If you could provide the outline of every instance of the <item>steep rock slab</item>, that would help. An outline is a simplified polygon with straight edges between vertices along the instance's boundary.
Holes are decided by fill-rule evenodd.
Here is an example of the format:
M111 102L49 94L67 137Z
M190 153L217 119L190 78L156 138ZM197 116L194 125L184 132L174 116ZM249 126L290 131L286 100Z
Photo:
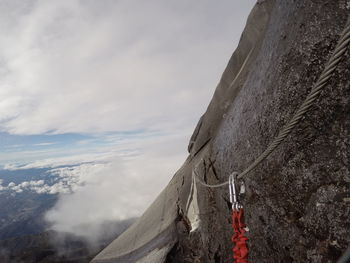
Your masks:
M133 262L142 263L153 262L151 263L164 262L168 253L178 240L178 234L182 225L181 209L179 203L180 198L185 200L188 195L191 177L188 175L191 168L188 160L180 170L175 175L167 187L162 192L142 216L125 232L121 235L92 260L93 263L119 263L117 262L126 263Z
M95 258L94 263L105 262L231 262L232 255L230 206L226 187L211 189L196 183L195 197L190 197L193 189L191 175L194 168L205 182L212 184L226 181L232 171L242 172L268 145L302 102L318 77L336 44L350 12L350 2L343 0L296 0L292 1L276 0L259 1L250 15L239 45L229 62L206 113L202 117L191 139L189 147L190 155L183 166L175 175L171 182L154 203L134 225ZM246 187L246 193L243 200L249 232L250 262L335 262L350 244L350 133L350 64L349 49L313 108L279 148L253 171L245 176L243 180ZM198 217L193 217L193 212L198 210Z

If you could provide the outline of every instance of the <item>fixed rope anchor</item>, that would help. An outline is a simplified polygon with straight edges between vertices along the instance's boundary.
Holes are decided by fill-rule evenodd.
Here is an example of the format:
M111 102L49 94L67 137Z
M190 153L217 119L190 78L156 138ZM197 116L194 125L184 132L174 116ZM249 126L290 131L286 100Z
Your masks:
M246 226L244 222L244 212L243 207L240 203L238 199L236 184L238 173L232 173L229 178L229 185L230 201L232 205L232 225L234 233L232 237L232 241L234 245L233 248L233 255L234 263L248 263L248 248L247 243L248 239L245 234L246 232Z

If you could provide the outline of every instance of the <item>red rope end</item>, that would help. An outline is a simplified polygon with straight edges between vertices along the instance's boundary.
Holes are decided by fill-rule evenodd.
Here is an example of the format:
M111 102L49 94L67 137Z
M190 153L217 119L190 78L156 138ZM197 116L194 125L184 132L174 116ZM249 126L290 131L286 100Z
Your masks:
M248 249L247 242L248 238L245 235L246 230L245 229L246 225L244 223L244 212L243 208L238 209L240 210L233 210L232 217L232 226L234 231L234 235L232 237L232 241L234 244L233 250L234 254L233 256L234 260L234 263L248 263Z

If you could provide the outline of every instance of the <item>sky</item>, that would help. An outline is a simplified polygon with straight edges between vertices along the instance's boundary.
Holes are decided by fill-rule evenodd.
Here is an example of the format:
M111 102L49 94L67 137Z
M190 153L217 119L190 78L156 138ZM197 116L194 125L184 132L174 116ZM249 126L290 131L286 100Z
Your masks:
M80 184L72 193L63 192L56 206L48 212L47 218L55 230L73 232L83 224L98 224L104 220L114 219L119 220L140 215L166 185L187 156L187 144L199 118L205 112L226 64L237 45L248 15L256 1L250 0L223 1L155 0L142 1L128 0L59 0L0 0L0 168L13 170L31 168L49 167L54 168L75 165L74 169L58 171L70 176Z

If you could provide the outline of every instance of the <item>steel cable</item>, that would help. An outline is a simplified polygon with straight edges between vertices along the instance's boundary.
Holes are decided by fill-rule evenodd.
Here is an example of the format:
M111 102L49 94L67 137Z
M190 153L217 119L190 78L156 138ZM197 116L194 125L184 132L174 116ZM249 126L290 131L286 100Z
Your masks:
M293 129L299 122L306 113L308 112L322 90L326 85L332 74L335 70L345 52L350 41L350 15L348 20L335 48L332 55L326 64L326 65L320 76L304 101L287 124L281 129L279 133L262 154L249 166L245 170L239 174L237 178L240 179L245 175L254 169L273 152L286 137L290 134ZM224 186L228 184L228 181L218 184L208 184L203 181L194 170L194 175L197 181L204 186L212 188Z

